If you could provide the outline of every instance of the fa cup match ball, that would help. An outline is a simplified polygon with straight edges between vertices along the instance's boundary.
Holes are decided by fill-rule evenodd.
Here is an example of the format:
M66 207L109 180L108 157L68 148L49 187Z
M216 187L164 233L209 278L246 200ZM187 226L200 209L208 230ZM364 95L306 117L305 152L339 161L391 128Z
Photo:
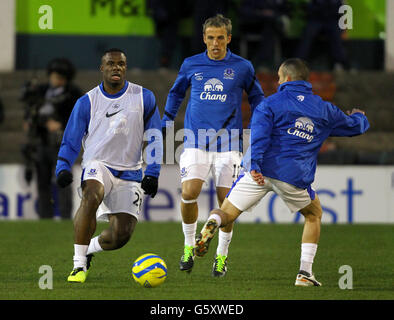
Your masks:
M155 254L151 253L146 254L142 255L136 259L132 267L132 275L135 281L144 287L149 288L157 287L164 282L167 276L167 267L165 261L159 256Z

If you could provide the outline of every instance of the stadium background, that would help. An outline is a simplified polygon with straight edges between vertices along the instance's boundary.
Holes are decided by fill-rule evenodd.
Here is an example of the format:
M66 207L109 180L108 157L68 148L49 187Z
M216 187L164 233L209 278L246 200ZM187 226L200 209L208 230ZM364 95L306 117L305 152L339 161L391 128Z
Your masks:
M98 68L102 52L109 47L120 47L126 51L129 65L128 80L142 85L155 93L161 114L163 114L166 96L174 81L182 59L190 54L189 42L193 32L190 15L180 20L179 40L169 69L163 72L158 65L159 42L155 35L154 24L144 0L68 0L2 0L0 4L0 19L2 49L0 53L0 93L4 106L4 122L0 124L0 227L4 245L2 250L29 231L41 233L38 243L45 243L52 238L51 230L62 236L61 243L71 257L71 230L70 224L51 225L48 221L42 222L42 228L28 221L10 225L9 221L37 220L35 184L28 186L23 179L23 160L20 149L26 138L22 130L23 105L19 100L21 88L26 81L34 77L44 81L46 77L45 67L50 59L60 56L67 57L76 65L78 71L75 81L86 92L102 80ZM337 73L331 70L323 39L318 39L309 62L312 67L311 80L315 92L345 110L355 107L365 109L372 127L364 136L331 140L337 149L320 153L315 187L319 192L324 212L323 222L331 227L327 234L334 238L339 235L348 242L357 258L365 253L358 247L361 243L366 250L375 251L376 256L369 259L381 267L377 262L387 258L387 265L378 271L392 276L392 231L389 226L394 222L394 106L391 100L394 83L394 0L347 0L353 11L353 29L345 32L344 45L350 59L351 69ZM179 221L180 186L177 165L163 165L158 196L154 199L145 199L141 220L169 222L162 230L179 234L177 245L182 242L180 225L170 228L172 221ZM270 195L252 212L242 216L240 222L254 222L255 236L262 231L268 235L270 223L287 223L273 231L287 236L296 228L299 235L302 219L299 215L290 216L276 196ZM57 297L36 290L37 266L48 261L42 258L30 268L34 284L24 290L28 281L22 280L16 285L6 284L6 288L14 288L19 295L0 290L1 298L56 299L63 297L72 299L79 297L66 293ZM303 13L299 12L291 18L281 57L290 57L305 24ZM250 292L242 296L237 295L237 289L230 287L228 298L315 299L313 295L301 296L294 292L281 294L272 286L272 293ZM386 287L386 291L351 296L322 294L319 299L380 299L393 299L392 288L382 280L381 285ZM210 209L216 206L212 181L208 181L199 200L200 220L205 219ZM239 55L246 38L237 30L237 11L233 8L229 15L233 19L234 36L229 48ZM277 84L276 72L256 73L266 95L274 94ZM53 29L40 29L38 23L40 17L39 8L43 5L50 5L53 10ZM146 248L128 255L125 251L119 255L124 260L151 250L161 251L139 233L136 237ZM175 293L158 291L158 295L141 294L135 299L179 299ZM98 296L92 290L86 298L130 298L129 293ZM152 227L148 221L140 230L148 233L157 232L156 245L160 238L160 228ZM18 263L15 256L0 269L4 275ZM184 102L176 121L176 129L183 128ZM340 259L329 256L331 267L338 269ZM359 224L363 226L347 226L351 229L335 229L335 224ZM246 98L243 105L246 126L248 115L248 106ZM253 43L248 43L248 56L253 54ZM383 238L362 238L361 234L378 237L379 232ZM58 287L63 286L64 277L58 276ZM79 176L80 168L78 164L74 167L75 176ZM176 261L169 264L169 270L177 268ZM78 195L74 193L74 208L78 204ZM368 287L367 277L360 286ZM330 243L331 247L341 248L339 244ZM194 299L198 296L191 294L185 298ZM338 270L331 278L337 281ZM30 233L26 239L37 239ZM237 255L242 262L242 254L238 250ZM243 237L249 232L245 227ZM304 0L292 0L297 4ZM364 265L361 270L370 270ZM241 275L248 276L247 270Z
M18 100L23 83L33 77L46 81L45 67L50 60L59 56L68 58L77 66L76 84L86 91L100 82L99 63L101 54L107 47L121 47L128 54L129 70L128 79L151 89L155 94L162 115L166 96L175 78L182 59L191 54L189 42L193 32L192 12L181 19L179 27L179 39L170 68L164 72L159 70L158 59L160 43L155 35L154 22L144 0L125 1L121 0L49 1L33 0L2 1L2 14L14 17L13 23L14 57L7 56L9 64L3 58L1 64L4 71L0 73L0 95L3 99L5 120L0 127L0 188L0 216L7 219L35 218L35 203L36 197L34 185L28 187L23 179L23 160L20 148L27 138L22 130L23 104ZM336 150L320 153L318 178L321 170L324 177L333 177L343 169L346 179L340 184L335 178L316 179L323 200L327 205L327 222L349 222L349 206L352 212L350 222L394 222L393 195L394 176L390 165L394 165L394 130L392 125L394 108L391 95L394 75L386 70L390 62L385 57L386 24L386 1L347 1L353 11L353 29L346 30L344 45L350 58L351 70L347 72L332 72L329 63L329 56L324 53L324 39L318 39L311 55L310 63L312 68L311 80L315 93L345 109L358 106L366 110L372 127L367 134L359 137L331 140L336 146ZM179 186L166 181L178 181L176 165L164 166L160 182L161 189L155 202L146 201L144 219L178 220ZM289 57L306 21L304 12L296 11L291 17L280 56ZM276 212L275 216L284 210L280 202L273 199L267 199L255 218L248 217L247 221L293 221L286 213L278 219L269 214L269 206ZM245 35L239 32L236 11L240 1L235 1L228 14L233 20L234 36L229 48L236 53L240 53L240 43L246 42ZM274 65L271 72L256 73L267 96L274 93L278 84ZM207 212L217 204L213 196L212 180L205 187L201 200L201 212ZM50 5L53 13L53 29L41 29L38 22L43 13L38 13L41 5ZM184 103L176 120L176 130L183 127ZM249 116L249 107L245 96L243 107L246 128ZM378 208L377 214L370 215L371 208L362 204L364 200ZM378 173L372 176L373 187L370 181L363 182L363 176L373 171ZM248 58L253 57L253 43L248 43ZM303 1L293 1L295 9ZM352 190L348 191L348 181L352 181ZM79 202L76 192L74 204ZM339 164L347 167L338 168ZM335 211L337 218L332 218ZM377 199L372 202L366 199Z

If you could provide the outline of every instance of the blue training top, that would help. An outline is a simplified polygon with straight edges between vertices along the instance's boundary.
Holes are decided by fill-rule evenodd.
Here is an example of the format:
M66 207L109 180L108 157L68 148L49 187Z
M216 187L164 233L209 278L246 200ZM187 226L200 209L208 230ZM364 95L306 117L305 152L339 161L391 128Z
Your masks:
M307 189L314 180L318 153L324 141L330 136L351 136L360 135L369 129L369 123L367 117L361 113L356 113L350 116L347 115L334 105L321 99L318 95L313 95L311 83L304 81L290 81L280 85L277 92L264 100L256 109L253 115L251 125L251 146L243 160L243 166L247 171L256 170L266 176L286 182L303 189Z
M166 103L164 115L162 119L162 127L166 127L166 121L174 121L181 104L189 87L191 87L190 97L187 107L184 122L185 131L189 130L185 135L185 148L198 148L206 150L224 151L235 150L242 151L242 114L241 110L243 90L247 93L252 112L255 108L264 98L264 94L259 82L256 78L253 66L249 61L227 50L225 58L221 60L213 60L209 58L206 51L185 59L181 67L175 82L168 95ZM235 140L231 146L231 138ZM205 136L204 132L209 132Z

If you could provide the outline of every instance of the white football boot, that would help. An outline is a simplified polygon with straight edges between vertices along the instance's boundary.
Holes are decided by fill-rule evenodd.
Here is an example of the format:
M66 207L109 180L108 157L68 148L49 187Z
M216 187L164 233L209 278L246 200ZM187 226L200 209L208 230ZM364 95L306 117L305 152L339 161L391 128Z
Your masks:
M311 286L322 286L322 284L315 279L314 275L302 270L300 270L296 277L295 286L302 286L306 287Z

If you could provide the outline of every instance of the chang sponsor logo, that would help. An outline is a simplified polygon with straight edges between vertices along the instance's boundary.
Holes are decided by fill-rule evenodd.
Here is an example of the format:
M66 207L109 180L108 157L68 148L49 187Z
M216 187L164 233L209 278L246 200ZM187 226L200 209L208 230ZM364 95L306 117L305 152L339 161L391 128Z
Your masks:
M288 134L293 135L306 140L309 142L313 141L314 136L312 135L314 128L314 124L311 119L310 119L306 117L301 117L296 119L294 127L288 129L287 132Z
M218 100L222 102L225 102L227 98L227 94L224 94L218 93L223 91L223 83L219 80L215 78L210 79L204 83L204 90L200 95L200 99L203 100Z

